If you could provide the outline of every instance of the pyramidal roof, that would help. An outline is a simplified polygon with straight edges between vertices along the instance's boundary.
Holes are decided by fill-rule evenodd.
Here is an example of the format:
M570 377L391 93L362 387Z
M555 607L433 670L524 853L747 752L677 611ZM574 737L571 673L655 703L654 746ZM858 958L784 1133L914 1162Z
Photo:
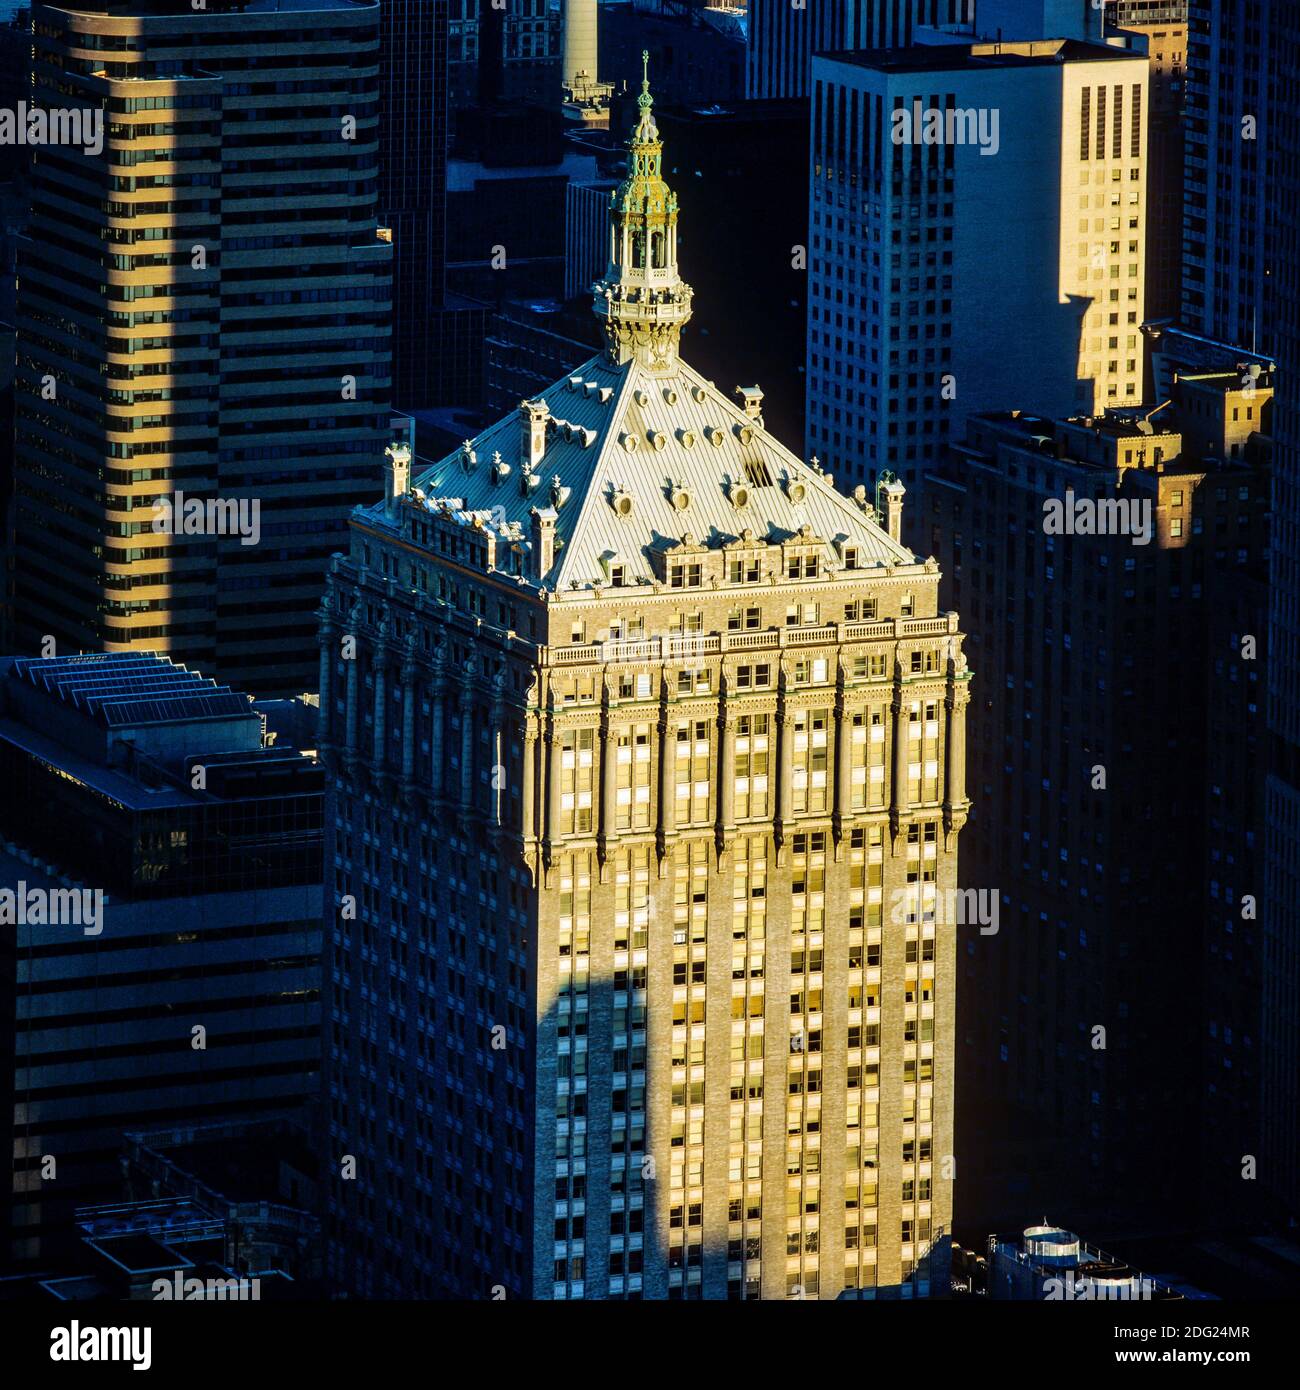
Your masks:
M683 545L715 547L737 542L819 541L827 547L826 571L834 571L844 548L855 547L857 567L918 563L916 556L882 529L862 487L852 500L837 491L829 474L798 459L762 427L758 389L743 391L744 404L735 404L680 357L680 334L691 313L692 292L677 273L677 199L661 177L662 147L653 117L648 79L643 81L637 123L628 142L628 175L610 199L610 264L593 288L593 309L605 328L606 348L534 399L413 479L414 503L494 535L497 555L514 553L514 570L533 583L558 594L607 585L614 565L623 566L623 584L654 581L653 552ZM531 554L541 522L554 535L553 560L541 574Z
M648 369L635 358L614 365L603 352L544 392L546 443L541 460L532 471L520 457L524 415L507 417L415 479L426 507L474 514L505 541L527 541L533 510L552 509L556 536L555 563L539 582L556 591L607 585L612 565L623 564L626 584L653 580L650 552L685 541L714 547L746 538L777 543L798 536L803 528L830 546L858 548L858 565L915 563L915 556L878 526L864 506L838 492L827 475L801 461L679 357L670 372Z

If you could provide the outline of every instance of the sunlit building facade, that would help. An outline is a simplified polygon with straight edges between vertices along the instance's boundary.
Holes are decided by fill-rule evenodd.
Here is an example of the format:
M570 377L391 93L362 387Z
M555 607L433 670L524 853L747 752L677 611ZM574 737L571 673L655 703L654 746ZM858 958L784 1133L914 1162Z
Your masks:
M625 179L610 198L609 267L592 296L607 339L604 350L412 481L395 451L385 501L354 515L351 554L337 559L322 614L321 754L334 770L328 1169L335 1277L361 1294L556 1298L822 1298L945 1291L951 1206L954 929L948 907L965 813L963 728L968 679L956 614L937 612L938 568L899 543L902 486L848 496L764 431L758 387L728 399L678 354L692 294L677 272L677 199L660 176L661 144L645 89Z
M377 228L380 18L378 3L211 0L204 8L137 0L133 5L39 6L33 24L33 102L103 118L100 143L42 145L33 149L31 233L20 249L15 393L15 474L7 615L15 651L32 654L158 650L255 693L300 694L315 680L315 614L329 557L342 541L350 508L374 494L389 430L392 244ZM258 515L256 532L215 525L170 532L156 505L177 495Z

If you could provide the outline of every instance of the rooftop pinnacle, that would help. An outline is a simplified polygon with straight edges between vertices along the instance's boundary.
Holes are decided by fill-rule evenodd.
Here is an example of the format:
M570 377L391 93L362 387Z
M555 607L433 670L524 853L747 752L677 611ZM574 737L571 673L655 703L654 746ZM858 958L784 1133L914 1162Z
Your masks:
M619 364L635 357L648 367L671 370L676 360L681 329L690 317L692 290L681 280L677 266L677 197L661 177L662 145L652 111L653 102L648 77L648 52L643 51L643 83L638 99L639 117L628 141L627 176L611 196L609 262L605 276L594 285L594 311L604 324L610 360Z

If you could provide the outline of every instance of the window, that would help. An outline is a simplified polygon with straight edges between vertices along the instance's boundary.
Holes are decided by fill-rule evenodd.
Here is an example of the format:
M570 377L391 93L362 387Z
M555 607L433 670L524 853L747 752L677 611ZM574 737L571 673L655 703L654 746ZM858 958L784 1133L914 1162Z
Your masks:
M844 614L845 622L866 621L875 621L877 617L877 600L873 598L856 600L845 603Z
M670 567L670 584L672 588L690 588L701 587L701 564L697 561L676 561Z

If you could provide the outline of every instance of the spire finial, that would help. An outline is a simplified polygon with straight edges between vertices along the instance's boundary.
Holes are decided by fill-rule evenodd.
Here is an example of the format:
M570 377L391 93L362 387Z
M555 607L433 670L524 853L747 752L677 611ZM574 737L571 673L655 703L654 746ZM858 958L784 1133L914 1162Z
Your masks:
M649 110L653 103L648 78L648 63L649 55L648 50L642 50L643 73L642 90L637 103L643 113Z

